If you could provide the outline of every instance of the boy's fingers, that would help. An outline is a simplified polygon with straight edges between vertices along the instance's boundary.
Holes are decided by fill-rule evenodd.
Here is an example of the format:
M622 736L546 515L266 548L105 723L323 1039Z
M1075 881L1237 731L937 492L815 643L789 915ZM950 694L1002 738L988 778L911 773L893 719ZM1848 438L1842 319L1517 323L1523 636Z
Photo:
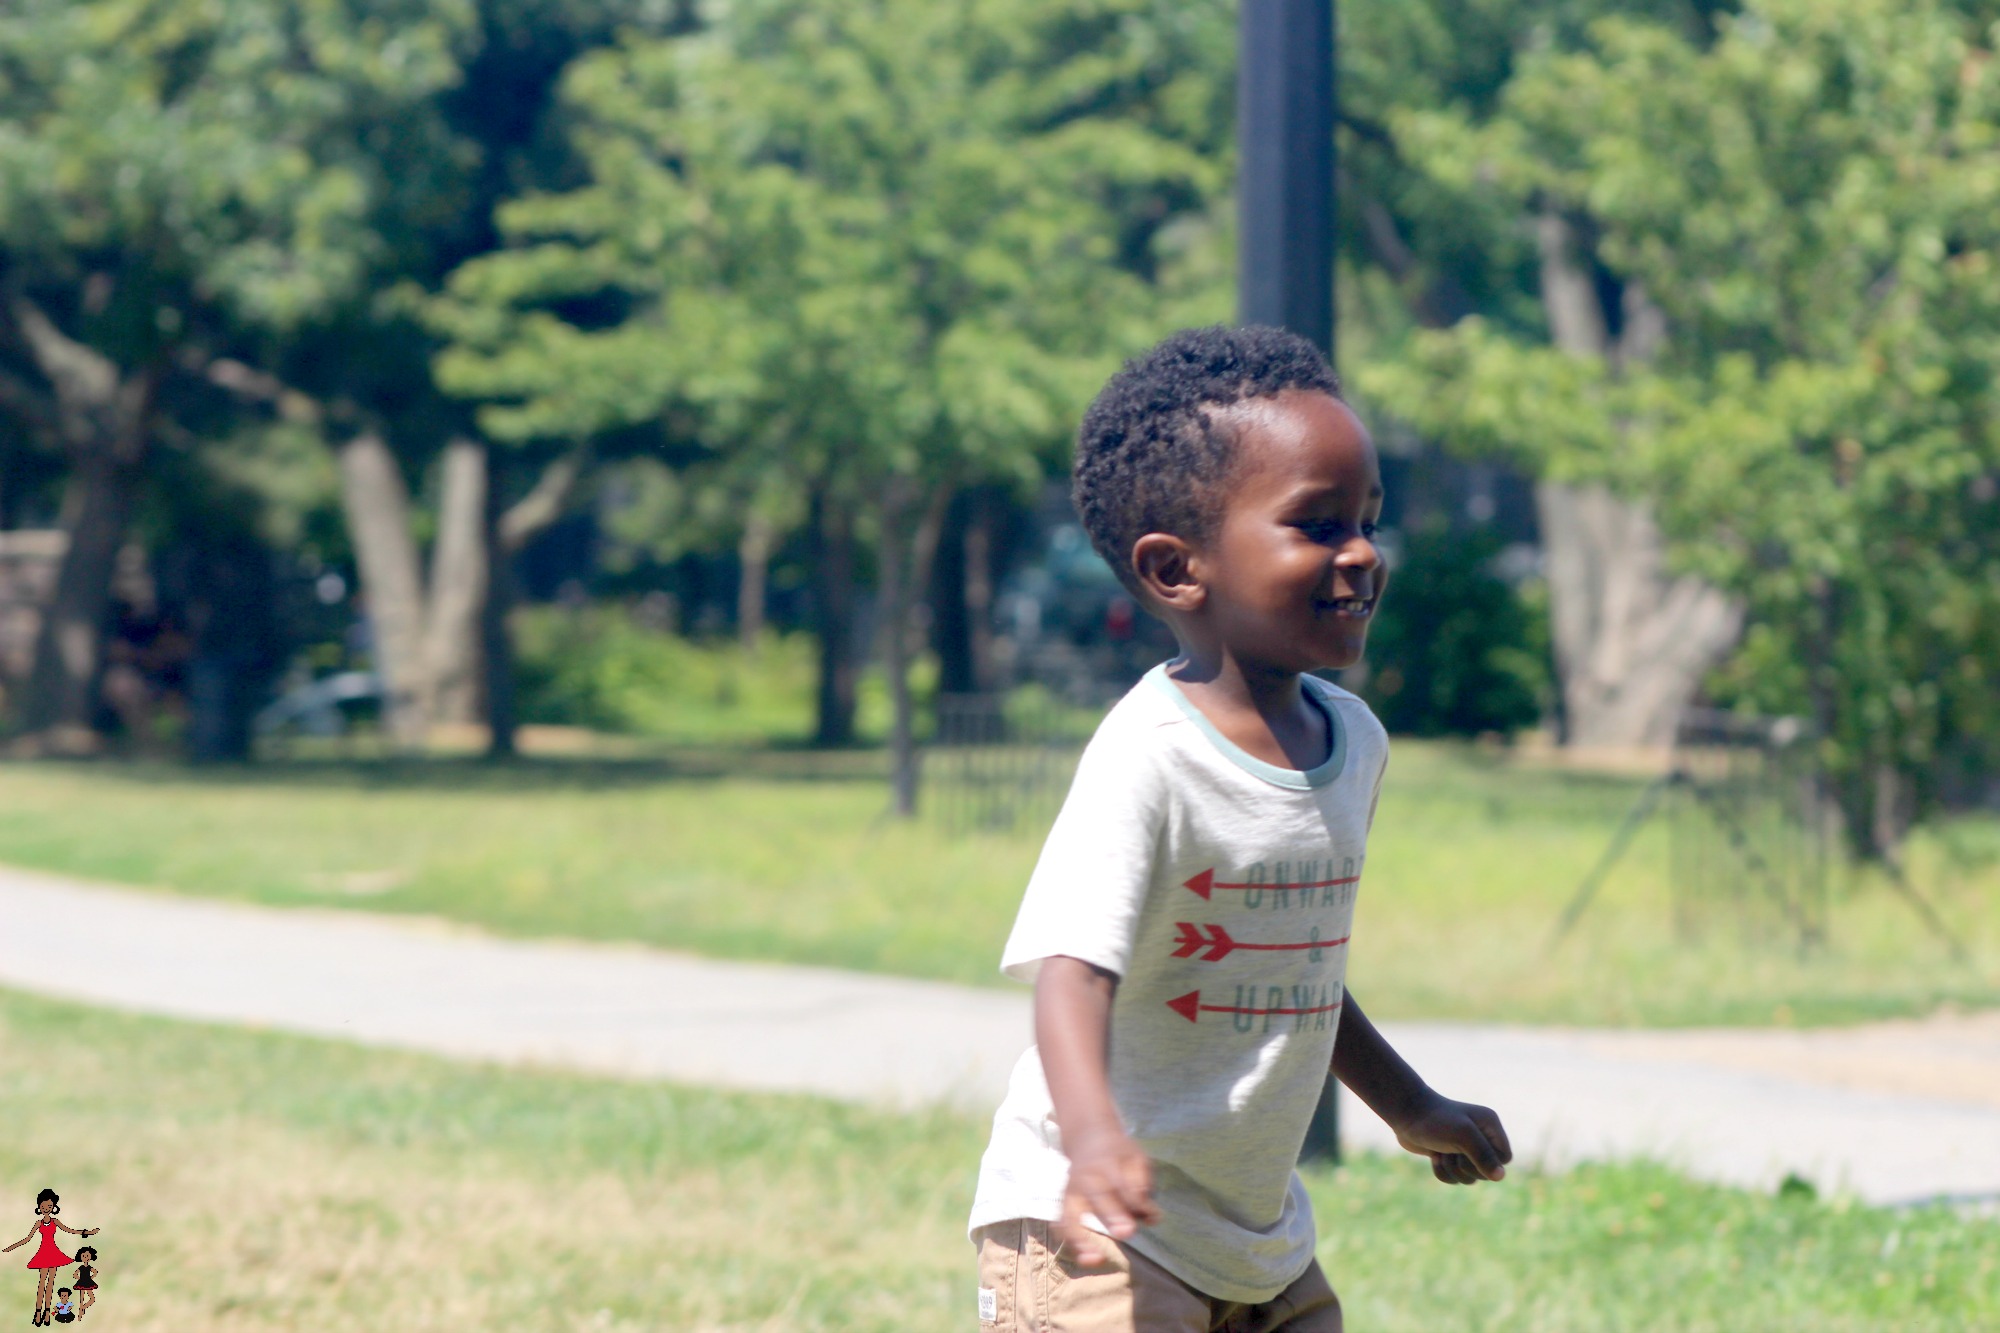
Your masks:
M1145 1195L1129 1187L1126 1178L1130 1173L1121 1167L1094 1175L1079 1183L1077 1194L1081 1209L1093 1214L1112 1237L1122 1240L1134 1234L1145 1218L1135 1219L1135 1211L1143 1214L1149 1205Z
M1081 1266L1092 1267L1102 1263L1105 1257L1102 1251L1103 1238L1081 1223L1081 1214L1088 1205L1074 1193L1066 1197L1064 1215L1056 1227L1058 1244L1067 1248L1074 1261Z
M1123 1196L1122 1202L1140 1225L1151 1225L1160 1219L1160 1211L1152 1191L1152 1174L1150 1160L1143 1156L1137 1156L1126 1163Z
M1477 1116L1468 1116L1470 1133L1464 1136L1465 1156L1469 1158L1480 1176L1489 1180L1499 1180L1504 1174L1504 1164L1506 1159L1502 1157Z
M1489 1108L1477 1107L1473 1116L1474 1122L1496 1150L1502 1163L1511 1162L1512 1156L1511 1144L1500 1118Z
M1087 1268L1099 1266L1105 1262L1107 1256L1103 1252L1104 1239L1080 1224L1066 1224L1060 1229L1059 1242L1067 1247L1073 1260L1078 1266Z
M1463 1185L1473 1185L1485 1178L1478 1164L1463 1153L1441 1153L1443 1173L1440 1178L1450 1184Z
M1088 1200L1088 1207L1113 1238L1126 1239L1136 1231L1137 1226L1120 1199L1116 1191L1093 1191Z

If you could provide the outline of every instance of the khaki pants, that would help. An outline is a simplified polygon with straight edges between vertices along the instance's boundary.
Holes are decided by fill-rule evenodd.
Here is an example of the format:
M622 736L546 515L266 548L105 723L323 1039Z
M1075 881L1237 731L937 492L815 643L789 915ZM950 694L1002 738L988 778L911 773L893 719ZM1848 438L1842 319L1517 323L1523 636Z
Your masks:
M1267 1302L1252 1304L1226 1301L1200 1293L1143 1256L1114 1243L1111 1260L1101 1268L1081 1269L1052 1246L1053 1223L1020 1219L977 1229L981 1333L1342 1333L1340 1304L1316 1261L1290 1286Z

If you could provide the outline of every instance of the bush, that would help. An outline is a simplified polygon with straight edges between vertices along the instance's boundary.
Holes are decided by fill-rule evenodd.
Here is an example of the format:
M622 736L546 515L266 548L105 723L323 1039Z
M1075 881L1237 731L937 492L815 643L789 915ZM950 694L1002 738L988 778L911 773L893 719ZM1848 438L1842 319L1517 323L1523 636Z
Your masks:
M595 605L579 608L544 606L523 608L514 619L520 715L524 722L570 726L687 742L792 741L808 736L812 727L815 649L810 635L768 635L756 656L747 655L735 640L697 641L639 623L624 606Z
M1359 689L1391 732L1424 736L1510 733L1538 724L1552 687L1545 595L1538 582L1516 587L1493 571L1501 543L1483 529L1467 533L1432 527L1408 532L1369 641L1365 679Z

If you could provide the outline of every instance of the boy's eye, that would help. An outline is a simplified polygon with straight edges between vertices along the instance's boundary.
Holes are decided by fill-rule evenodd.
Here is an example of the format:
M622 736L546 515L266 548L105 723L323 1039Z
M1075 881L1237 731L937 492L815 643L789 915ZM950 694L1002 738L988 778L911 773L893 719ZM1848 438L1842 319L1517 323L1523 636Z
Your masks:
M1318 542L1337 540L1350 530L1343 522L1335 520L1309 520L1297 524L1299 530L1311 540ZM1375 522L1364 522L1359 527L1360 534L1372 542L1379 528Z

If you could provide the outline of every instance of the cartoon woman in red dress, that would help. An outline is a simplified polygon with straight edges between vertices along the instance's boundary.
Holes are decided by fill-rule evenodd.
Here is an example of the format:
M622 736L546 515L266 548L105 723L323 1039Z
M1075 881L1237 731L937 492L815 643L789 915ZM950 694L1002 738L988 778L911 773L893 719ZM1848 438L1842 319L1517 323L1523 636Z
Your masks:
M78 1230L58 1221L59 1197L54 1190L45 1188L38 1195L36 1205L37 1222L26 1236L1 1250L0 1254L10 1252L40 1235L40 1246L26 1266L39 1272L39 1284L34 1315L30 1324L37 1326L49 1325L53 1290L58 1271L74 1261L55 1244L55 1232L60 1229L85 1238L97 1234L97 1229Z

